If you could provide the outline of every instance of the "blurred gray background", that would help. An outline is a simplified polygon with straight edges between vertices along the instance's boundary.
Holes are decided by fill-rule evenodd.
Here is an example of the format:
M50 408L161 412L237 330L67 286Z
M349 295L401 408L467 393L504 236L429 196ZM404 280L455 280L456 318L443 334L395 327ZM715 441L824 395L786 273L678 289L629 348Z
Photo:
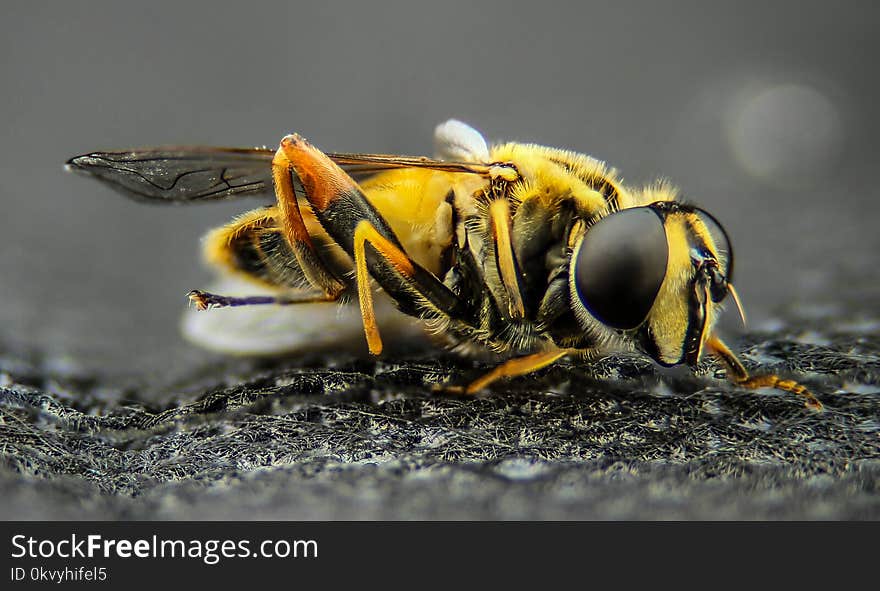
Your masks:
M188 207L152 207L130 202L92 181L63 172L64 160L87 151L171 143L273 146L284 133L298 131L326 150L430 154L432 127L450 116L470 122L492 139L531 141L585 152L613 164L633 184L667 176L726 225L737 252L737 285L755 327L772 323L775 309L794 300L811 300L831 268L875 276L878 250L876 180L878 17L868 2L457 2L320 3L213 2L209 3L4 3L0 23L0 107L4 120L0 157L0 340L58 355L73 353L91 365L124 373L149 374L207 359L209 354L190 349L178 335L177 324L188 290L206 285L211 275L200 265L199 238L206 230L259 203L256 199Z

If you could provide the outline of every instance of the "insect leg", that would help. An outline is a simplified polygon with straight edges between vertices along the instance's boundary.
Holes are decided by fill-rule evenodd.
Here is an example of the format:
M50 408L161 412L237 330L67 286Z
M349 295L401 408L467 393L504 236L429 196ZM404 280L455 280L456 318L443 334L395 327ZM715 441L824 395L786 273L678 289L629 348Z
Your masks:
M237 297L225 296L197 290L192 290L186 295L196 306L197 310L205 310L212 308L275 304L276 305L291 305L295 304L329 302L338 300L339 295L329 295L317 292L306 292L284 296L259 296Z
M434 390L452 394L463 394L472 395L484 389L494 382L502 378L519 376L528 374L550 365L572 352L566 349L560 349L536 353L508 360L466 386L439 386Z
M306 227L297 201L291 176L292 164L287 157L282 145L277 151L272 163L272 169L279 215L283 235L291 247L304 274L310 283L329 297L338 297L345 289L344 284L327 268L318 255L317 250Z
M494 244L495 260L507 298L509 314L511 318L517 319L525 317L525 312L518 279L518 271L511 239L511 218L509 200L505 198L491 200L488 211L491 234Z
M757 376L751 376L744 366L729 348L717 337L713 335L706 342L707 350L719 359L727 369L729 379L738 386L750 389L755 389L767 387L793 393L803 397L807 407L817 411L823 409L822 403L804 386L792 380L785 380L773 374Z
M290 135L282 139L280 150L291 164L303 185L305 193L314 213L335 242L354 259L359 298L366 337L371 354L380 354L383 345L375 322L370 281L371 275L399 305L423 317L460 316L465 304L436 277L411 259L381 214L372 206L354 180L325 154L297 135Z

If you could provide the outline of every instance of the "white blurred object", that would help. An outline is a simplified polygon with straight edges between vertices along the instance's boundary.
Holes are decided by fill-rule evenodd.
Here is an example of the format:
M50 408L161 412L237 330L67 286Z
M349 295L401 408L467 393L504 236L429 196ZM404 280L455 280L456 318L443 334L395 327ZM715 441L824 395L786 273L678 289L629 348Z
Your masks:
M489 162L489 151L488 146L482 134L472 127L456 119L451 119L435 127L434 135L435 153L437 158L444 160L472 162Z
M815 88L803 84L783 83L746 87L733 102L726 117L726 134L731 148L738 162L746 172L753 176L776 185L795 187L804 186L827 174L837 161L843 142L842 122L838 109L828 97Z
M302 352L331 348L348 352L366 354L367 350L359 307L356 302L351 305L328 303L281 305L257 305L211 309L200 311L191 306L181 317L181 330L185 338L194 344L213 351L236 355L272 355ZM375 299L376 319L383 338L392 344L397 339L425 339L424 331L416 320L397 311L387 297L381 296ZM232 277L223 277L209 287L206 291L231 296L277 295L270 291Z

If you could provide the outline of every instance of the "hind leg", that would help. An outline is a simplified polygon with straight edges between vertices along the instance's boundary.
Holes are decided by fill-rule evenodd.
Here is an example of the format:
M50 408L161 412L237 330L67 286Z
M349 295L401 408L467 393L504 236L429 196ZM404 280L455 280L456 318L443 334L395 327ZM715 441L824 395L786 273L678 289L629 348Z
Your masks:
M423 317L438 317L461 318L467 306L434 275L422 267L410 257L382 215L369 201L353 179L325 154L296 134L283 138L279 151L290 164L302 183L313 212L331 237L353 259L365 335L371 353L378 354L382 351L382 343L375 320L373 308L371 279L375 279L389 295L399 303L404 303Z
M283 234L294 253L301 268L312 286L330 298L337 298L345 289L344 283L338 279L322 260L306 226L295 193L291 172L296 168L288 157L283 141L271 163L277 203L278 217Z
M186 295L199 311L214 308L247 306L258 305L291 305L307 303L333 302L338 300L340 296L330 296L316 292L304 292L295 294L276 296L255 296L239 297L225 296L199 290L192 290Z

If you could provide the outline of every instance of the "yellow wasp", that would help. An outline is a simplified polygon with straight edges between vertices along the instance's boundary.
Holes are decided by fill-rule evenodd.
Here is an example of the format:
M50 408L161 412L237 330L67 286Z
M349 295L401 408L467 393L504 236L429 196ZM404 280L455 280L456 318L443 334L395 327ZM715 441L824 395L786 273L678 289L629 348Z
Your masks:
M376 286L386 293L400 311L418 319L447 345L463 352L490 351L504 360L495 369L465 387L447 386L445 390L473 394L498 379L532 372L570 354L590 358L611 350L640 350L663 366L696 365L706 352L720 359L732 381L745 388L771 387L799 394L812 409L822 404L800 384L773 375L751 376L713 328L728 293L743 314L732 284L733 252L725 230L708 212L678 200L676 189L662 182L641 189L623 185L615 170L590 157L570 151L524 143L506 143L490 147L477 130L452 119L435 129L436 159L393 155L324 153L296 134L283 137L277 150L198 147L172 147L89 153L69 160L69 168L90 174L139 199L171 203L213 200L275 189L276 204L249 212L207 235L205 257L214 266L271 290L269 295L236 297L195 290L188 295L199 308L300 304L357 300L369 350L377 356L384 348L372 298Z

